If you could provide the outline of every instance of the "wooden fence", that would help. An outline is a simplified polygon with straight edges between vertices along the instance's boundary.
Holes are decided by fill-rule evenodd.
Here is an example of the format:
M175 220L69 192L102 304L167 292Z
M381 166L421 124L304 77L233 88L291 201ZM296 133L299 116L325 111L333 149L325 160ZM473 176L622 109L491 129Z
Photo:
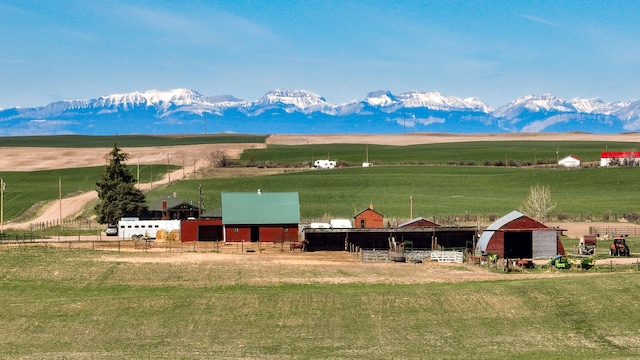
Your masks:
M626 234L630 236L640 236L640 227L626 226L615 226L599 227L595 226L589 228L589 234L594 236L599 235L602 237L603 235L612 236Z
M291 253L289 243L243 242L204 241L188 242L166 241L126 240L115 239L108 237L90 236L74 237L65 237L37 238L32 237L6 238L0 239L0 249L28 247L53 247L71 250L99 250L121 252L140 252L198 252L205 253L209 252L226 253L279 253L284 252Z

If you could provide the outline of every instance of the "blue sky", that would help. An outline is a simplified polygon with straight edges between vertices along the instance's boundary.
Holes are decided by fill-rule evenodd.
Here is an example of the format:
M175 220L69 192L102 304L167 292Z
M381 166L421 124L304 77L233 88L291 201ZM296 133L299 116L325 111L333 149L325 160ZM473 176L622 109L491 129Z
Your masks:
M524 95L548 93L567 99L575 97L599 97L606 101L627 101L640 98L640 4L635 1L375 1L285 1L99 1L0 1L0 108L41 106L57 100L94 98L104 95L154 89L190 88L208 96L227 94L253 101L275 88L311 90L335 104L364 98L369 91L389 90L397 94L413 90L432 91L459 97L478 97L495 108Z

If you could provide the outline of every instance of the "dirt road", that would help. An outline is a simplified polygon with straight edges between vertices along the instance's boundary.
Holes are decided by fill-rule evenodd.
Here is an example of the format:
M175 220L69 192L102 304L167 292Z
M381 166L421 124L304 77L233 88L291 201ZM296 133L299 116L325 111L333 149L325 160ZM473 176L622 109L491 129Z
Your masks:
M265 144L214 144L212 145L200 145L136 148L123 149L129 156L129 164L135 163L152 164L170 164L184 167L166 175L162 180L153 182L154 187L187 177L195 171L205 166L207 162L206 157L213 151L224 151L229 158L238 159L244 149L253 148L264 148ZM13 171L31 171L64 168L74 168L105 165L106 156L113 149L101 148L77 149L45 148L30 148L0 148L0 169L9 169ZM39 211L37 217L26 222L18 223L5 222L4 227L8 229L29 229L31 223L52 222L76 215L81 212L87 203L97 198L97 191L92 191L48 203ZM151 183L141 183L138 187L144 191L151 189Z

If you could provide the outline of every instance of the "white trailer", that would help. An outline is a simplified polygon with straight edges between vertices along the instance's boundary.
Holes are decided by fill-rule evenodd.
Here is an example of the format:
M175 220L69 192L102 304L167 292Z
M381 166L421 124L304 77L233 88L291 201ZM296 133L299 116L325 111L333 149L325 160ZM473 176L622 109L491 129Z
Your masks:
M331 169L335 168L336 164L336 161L324 160L316 160L314 163L314 167L322 169Z
M351 220L347 219L332 219L331 221L330 219L331 227L335 229L338 228L352 228Z
M155 240L158 231L163 230L167 231L169 233L174 230L180 230L180 224L181 220L140 220L137 218L122 218L118 223L118 238L124 240L131 240L133 236L140 237L140 236Z

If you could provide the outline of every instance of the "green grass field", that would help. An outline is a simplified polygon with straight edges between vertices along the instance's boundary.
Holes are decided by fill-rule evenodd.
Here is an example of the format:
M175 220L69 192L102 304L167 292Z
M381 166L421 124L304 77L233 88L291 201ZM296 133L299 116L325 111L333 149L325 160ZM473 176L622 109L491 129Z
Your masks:
M612 272L605 265L588 271L537 269L524 273L496 273L469 265L381 264L315 259L313 253L285 254L271 262L266 254L234 255L216 253L118 252L85 250L47 245L12 247L0 243L0 352L0 358L9 359L472 359L520 358L525 359L632 359L640 357L640 337L637 333L640 274L634 265L618 267ZM563 169L432 165L473 160L478 165L487 158L524 160L535 157L554 159L557 147L589 161L596 161L602 145L585 144L585 154L557 143L494 144L484 150L480 144L427 146L412 148L369 148L369 159L386 166L301 172L289 171L267 176L182 180L147 194L149 200L176 192L183 200L195 201L201 184L207 209L219 208L221 191L299 191L302 217L350 217L373 202L377 210L388 217L409 218L409 198L413 197L413 215L427 217L443 215L504 214L520 206L532 184L548 185L558 208L553 213L584 217L588 214L617 218L622 213L635 213L640 199L640 168L605 168ZM58 178L62 179L63 195L94 188L103 167L26 173L0 172L7 183L4 217L19 215L38 202L58 198ZM243 162L295 163L323 157L321 151L341 152L311 147L281 148L282 158L258 152L243 155ZM364 146L344 146L344 161L364 162ZM450 280L474 273L491 275L492 280L472 281ZM637 253L638 238L629 238L630 251ZM141 166L143 180L151 176L151 170ZM159 164L152 169L157 179L163 172ZM606 247L598 247L598 258L606 257ZM569 252L575 240L565 239L565 246Z
M95 136L68 135L46 136L30 136L0 137L0 145L8 147L49 147L72 148L92 148L101 147L112 148L115 142L120 147L175 146L184 145L207 144L234 143L263 143L268 136L261 135L211 134L213 135L186 135L164 136L140 135Z
M176 192L182 200L198 202L198 185L202 185L204 205L208 209L220 208L220 193L224 191L294 191L300 194L302 218L315 219L325 216L350 218L373 202L376 209L388 218L408 219L410 215L410 198L413 198L413 215L431 218L454 217L500 216L520 207L527 196L531 184L547 185L557 206L551 215L578 220L615 220L620 217L638 212L636 204L640 202L640 168L597 168L565 169L499 166L443 166L438 164L481 164L485 161L502 161L507 164L512 160L520 164L548 159L555 160L557 150L561 154L571 153L587 161L598 161L600 151L608 149L630 149L631 143L529 141L525 142L479 142L406 146L368 146L369 159L381 165L363 169L357 165L364 160L366 145L270 146L263 150L252 150L244 152L240 163L266 164L309 165L312 159L329 156L357 166L328 171L286 172L276 175L234 178L186 180L150 192L146 198L153 200ZM96 168L85 171L67 170L27 173L0 172L7 183L4 219L9 220L23 213L40 201L55 200L58 195L57 186L59 176L63 181L63 195L93 189L101 169ZM127 139L141 146L162 142L199 141L203 139L216 139L209 141L232 142L224 135L207 137L169 137L123 136L116 139ZM58 146L85 146L89 143L107 146L117 137L51 137ZM264 137L227 135L239 141L263 141ZM147 166L142 166L141 181L148 181ZM23 144L44 143L41 136Z
M48 170L29 172L6 172L0 171L0 176L6 184L4 195L4 220L6 221L27 213L31 207L37 204L49 202L58 199L60 194L60 183L62 198L97 189L96 183L104 170L104 167L87 167L89 168ZM140 166L140 178L142 182L162 179L167 171L168 165L157 164L153 166ZM137 177L137 167L132 168L132 174ZM172 165L168 169L176 169L177 167Z
M4 310L0 320L0 358L7 359L336 359L494 359L498 358L543 359L628 359L640 357L637 308L640 304L637 297L640 275L637 271L589 274L574 272L569 276L543 278L510 273L496 276L504 280L394 284L395 276L410 277L411 272L424 264L317 264L289 266L284 263L270 264L257 260L215 260L221 254L209 253L210 260L166 263L166 254L120 254L39 247L5 248L0 253L0 302ZM378 273L379 281L371 284L360 283L357 273ZM440 267L441 272L466 273L473 270L466 266ZM309 277L307 283L291 282L301 277Z
M585 162L599 162L601 152L610 149L618 149L622 151L631 151L635 143L595 142L581 142L569 141L565 142L547 141L501 141L499 142L477 142L430 144L403 146L366 145L362 144L332 144L289 146L278 146L270 145L265 149L252 149L244 152L241 160L245 162L285 164L300 164L305 163L312 164L315 159L329 159L356 165L360 164L365 161L368 153L369 162L380 165L401 164L470 164L481 165L486 161L494 162L501 161L506 164L514 161L518 164L557 163L557 159L572 154L580 158Z
M306 218L319 218L325 215L350 218L373 202L377 211L387 217L409 218L411 196L413 200L413 215L426 217L450 215L470 216L493 214L500 216L519 208L528 195L530 186L537 184L549 186L553 200L558 204L552 214L560 214L582 219L608 217L612 220L623 214L639 212L637 205L640 201L640 168L594 168L572 169L485 167L417 166L381 166L369 168L350 168L301 172L286 172L276 175L238 178L186 180L173 184L168 188L155 190L148 194L148 199L154 199L175 192L183 199L197 200L197 187L202 184L204 200L207 209L220 208L220 193L238 191L252 192L260 189L264 192L295 191L300 193L301 217Z

